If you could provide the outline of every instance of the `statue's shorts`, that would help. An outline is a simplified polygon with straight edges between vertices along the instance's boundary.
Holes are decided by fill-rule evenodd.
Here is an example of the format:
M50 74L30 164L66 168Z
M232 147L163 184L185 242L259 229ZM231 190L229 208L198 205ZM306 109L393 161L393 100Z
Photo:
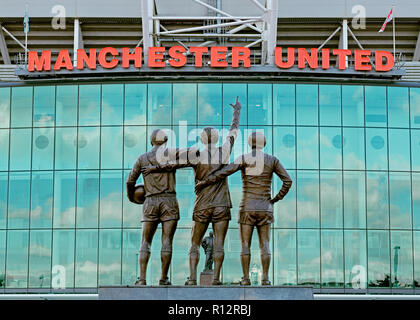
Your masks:
M273 223L274 221L273 213L269 211L240 211L239 216L238 223L241 224L245 224L255 226L262 226L264 225Z
M179 220L179 209L178 202L175 195L169 194L171 195L155 195L147 197L143 205L143 215L142 222L163 222L171 220Z
M216 223L220 221L231 220L231 215L230 208L228 207L212 207L214 208L210 208L193 212L193 220L197 222L204 223Z

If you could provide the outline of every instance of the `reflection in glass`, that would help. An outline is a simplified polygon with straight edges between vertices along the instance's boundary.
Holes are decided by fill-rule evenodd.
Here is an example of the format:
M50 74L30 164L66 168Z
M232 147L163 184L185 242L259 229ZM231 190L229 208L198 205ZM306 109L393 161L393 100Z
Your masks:
M54 214L53 216L54 228L70 228L74 227L75 223L76 191L76 171L54 171Z
M289 175L293 182L291 187L288 193L284 199L276 205L274 205L274 219L275 227L282 228L296 228L296 191L297 187L296 180L296 170L287 170ZM272 192L274 197L278 193L282 186L282 181L275 177L273 177L274 183L273 191ZM238 189L242 187L241 185L238 185Z
M102 100L101 109L102 125L118 125L122 124L123 120L123 95L124 89L122 84L102 84Z
M291 168L292 169L296 168L296 138L295 127L274 127L273 130L274 131L273 138L273 155L277 157L280 161L282 163L283 167L287 169Z
M366 228L366 211L365 188L365 172L351 171L345 171L343 174L344 198L344 228Z
M175 234L173 242L173 252L171 266L171 280L172 284L183 285L189 275L189 268L188 253L191 235L190 229L182 229L178 228ZM200 260L197 269L197 275L199 275L204 268L205 256L204 252L202 248L200 248ZM231 255L231 253L227 251L226 242L225 243L225 258L223 270L227 266L226 262L227 254ZM160 271L160 262L158 268L159 268L156 272L156 279L158 275L158 271ZM159 251L156 251L156 255L159 256L160 255ZM224 276L222 280L225 280ZM154 280L158 282L158 279ZM160 246L160 243L157 244ZM228 240L226 237L226 241Z
M297 218L298 228L319 228L319 171L297 171Z
M222 84L212 83L208 84L202 83L198 83L198 124L208 126L218 125L222 125ZM230 124L231 119L227 121ZM244 110L241 110L241 114Z
M247 103L248 103L247 94L247 84L239 83L223 83L223 126L230 126L232 119L233 109L229 104L235 104L237 96L238 97L241 104L240 125L247 125L248 108Z
M298 254L298 285L310 285L315 287L319 287L320 283L320 234L319 230L301 230L297 229L298 242L298 246L297 250Z
M12 87L11 123L11 127L28 127L32 126L32 105L33 91L33 87Z
M402 171L410 171L410 142L409 131L404 129L388 129L389 145L389 170Z
M389 217L388 194L388 177L387 173L377 172L367 172L366 178L367 180L367 228L377 228L384 229L389 227Z
M342 98L343 126L364 126L364 91L363 86L347 85L342 85Z
M412 170L415 171L420 171L420 130L410 130L411 132L411 152Z
M78 123L82 126L87 125L99 125L100 121L101 91L101 85L79 85L79 112L78 110L79 119Z
M99 231L99 281L98 285L121 285L121 229L112 230L103 229Z
M279 84L275 83L277 84L273 84L273 125L295 125L295 84Z
M153 125L172 125L172 85L168 83L154 83L148 85L148 124Z
M146 152L146 144L150 144L149 140L146 135L146 126L126 126L124 129L124 168L131 169L139 156L145 152Z
M76 169L76 158L77 136L77 128L56 128L55 153L55 169Z
M49 288L51 284L51 230L31 230L30 235L29 262L29 288Z
M51 228L52 222L53 189L53 173L41 171L42 172L32 171L31 201L30 215L31 223L30 222L31 228Z
M0 230L0 289L3 289L5 286L5 270L6 264L5 266L6 256L6 231L4 230Z
M387 134L385 129L378 129L366 128L366 170L387 170L388 168Z
M272 125L272 84L248 84L248 125Z
M274 248L275 252L273 252L274 262L273 270L274 274L274 285L297 285L296 260L296 229L286 229L284 230L274 230Z
M341 87L338 85L319 85L319 93L320 125L328 125L337 126L341 125Z
M390 288L390 262L389 239L389 231L381 230L368 230L368 283L369 287L383 287Z
M193 192L194 180L194 172L189 168L185 168L187 169L178 170L176 174L177 183L176 184L176 190L177 198L179 206L180 214L180 219L178 223L178 226L186 227L191 228L192 224L192 213L194 206L194 196L192 196Z
M0 151L1 149L0 156L0 171L7 171L8 169L9 155L9 130L7 129L0 129Z
M38 127L49 126L53 126L55 122L55 86L34 86L34 114L33 125Z
M195 125L197 122L197 84L183 83L173 83L173 124L176 125L184 124L185 125Z
M342 173L338 171L321 171L320 176L320 188L321 216L321 226L324 228L342 228L343 224L343 215L342 192Z
M5 87L4 88L0 88L0 128L9 128L10 124L10 94L11 88Z
M77 107L78 85L62 85L56 87L56 126L73 126L77 125Z
M296 103L297 125L318 125L318 85L306 84L296 84Z
M98 258L98 230L84 229L76 230L76 244L75 267L75 287L82 288L96 288L98 283L97 284Z
M321 230L321 264L322 268L321 279L322 287L327 288L337 287L339 288L344 286L344 277L343 270L344 272L343 259L343 232L336 230Z
M122 168L123 148L123 127L101 127L101 169L111 169Z
M409 89L410 93L410 106L411 124L411 128L420 128L420 88L411 88Z
M420 287L420 231L414 231L413 234L413 242L414 246L413 250L414 262L414 286L416 287Z
M366 230L344 230L344 242L345 264L345 287L355 289L365 289L367 286L367 255Z
M365 120L366 126L383 127L387 125L387 114L386 87L382 86L365 86Z
M8 173L6 172L0 172L0 229L6 229L7 210L8 190Z
M64 284L66 288L70 288L74 287L74 276L75 238L75 229L71 230L53 230L53 240L52 263L52 267L53 277L61 272L65 271L65 282ZM61 270L62 267L65 270Z
M30 180L31 174L28 172L11 172L9 178L9 191L8 214L8 228L28 228L29 224L29 210L30 188Z
M319 163L318 132L318 128L314 127L297 127L297 165L298 169L315 169L319 168Z
M7 237L6 278L6 288L27 288L28 280L28 248L29 230L9 230L7 233Z
M124 123L132 125L145 125L146 123L147 92L147 84L125 84L124 115Z
M124 190L123 203L123 226L124 228L128 227L132 227L139 228L141 225L142 211L142 207L136 204L129 201ZM124 184L127 179L130 171L130 170L125 170L124 173L124 180L123 178ZM137 182L139 185L139 183L143 184L143 178L141 174Z
M49 170L53 169L54 151L54 128L33 128L33 144L32 148L33 152L32 157L32 170Z
M31 166L31 139L32 129L12 129L10 135L11 133L10 142L10 170L30 170ZM21 147L25 145L27 147Z
M122 217L122 192L123 188L122 173L120 170L109 170L105 171L101 171L100 184L100 227L121 227ZM125 194L125 187L124 192Z
M76 214L77 227L81 227L88 228L98 227L98 220L99 198L99 171L79 171L77 177L77 216Z
M391 228L396 229L411 229L411 192L410 173L405 173L389 172L390 206L390 220Z
M401 87L397 87L387 86L388 94L388 125L391 127L402 127L409 128L409 101L408 88Z
M122 285L132 285L136 280L139 275L138 251L140 246L141 236L141 230L137 229L123 229L122 244L122 262L121 266L122 270ZM172 282L174 277L170 277Z
M348 169L361 170L365 169L365 134L363 128L343 128L343 163L344 169Z
M80 127L78 131L78 169L99 169L99 135L100 131L99 127Z
M391 231L391 273L392 287L397 288L409 288L413 287L413 266L412 235L411 231Z
M320 163L321 169L342 169L342 149L343 141L340 128L320 127Z
M412 193L413 213L413 228L416 229L420 229L420 173L412 173Z

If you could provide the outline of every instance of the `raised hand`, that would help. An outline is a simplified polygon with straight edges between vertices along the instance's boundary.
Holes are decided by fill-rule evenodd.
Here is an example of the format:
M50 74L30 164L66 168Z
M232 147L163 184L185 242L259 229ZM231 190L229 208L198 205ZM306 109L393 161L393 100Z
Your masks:
M241 105L238 100L239 98L239 96L237 96L236 101L234 105L232 104L229 105L231 106L235 109L240 109L241 107Z

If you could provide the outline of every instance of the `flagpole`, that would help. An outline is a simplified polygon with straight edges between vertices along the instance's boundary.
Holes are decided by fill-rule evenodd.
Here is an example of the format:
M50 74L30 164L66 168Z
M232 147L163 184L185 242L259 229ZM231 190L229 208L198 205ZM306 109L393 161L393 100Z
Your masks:
M395 12L395 5L392 6L393 17L392 22L393 20L393 50L394 60L395 58L396 51L395 46L395 17L396 19Z

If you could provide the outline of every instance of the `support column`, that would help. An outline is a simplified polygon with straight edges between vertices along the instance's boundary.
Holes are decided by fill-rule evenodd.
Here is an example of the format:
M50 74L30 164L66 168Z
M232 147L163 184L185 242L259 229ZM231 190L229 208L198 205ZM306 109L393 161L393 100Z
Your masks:
M84 47L81 29L80 23L79 19L75 19L74 22L74 39L73 58L73 66L76 67L77 65L77 50L80 49L84 49Z
M153 46L153 20L150 18L153 16L154 8L154 0L142 0L141 3L142 26L143 46L144 65L147 65L148 57L148 53L149 47Z
M3 31L2 32L1 23L0 25L0 52L2 56L3 59L3 63L6 65L11 64L11 62L6 43Z
M413 57L413 61L420 61L420 32L419 32L416 45Z
M267 0L267 10L268 8L267 15L267 35L266 39L267 43L266 48L266 62L270 65L274 65L275 58L274 57L275 48L277 43L277 36L278 24L277 26L278 18L278 0Z
M347 19L344 19L342 23L342 26L340 36L339 45L339 49L348 49L348 30ZM346 68L348 68L348 59L347 55L345 59L346 63ZM336 65L338 68L338 58L337 56Z

